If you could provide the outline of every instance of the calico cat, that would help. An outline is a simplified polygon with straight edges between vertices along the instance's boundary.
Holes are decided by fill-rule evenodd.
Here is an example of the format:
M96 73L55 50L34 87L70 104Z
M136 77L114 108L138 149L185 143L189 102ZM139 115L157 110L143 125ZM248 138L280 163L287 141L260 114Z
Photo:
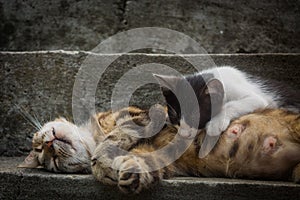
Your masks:
M231 123L228 128L221 136L218 143L210 154L202 159L198 157L198 152L205 134L204 129L193 139L191 144L180 157L170 164L170 159L180 147L175 145L171 152L155 153L171 144L184 141L178 134L178 127L167 123L160 132L154 136L145 139L133 136L141 133L131 122L146 127L151 123L148 110L143 110L133 107L128 107L114 113L110 112L103 112L93 116L89 122L79 127L62 118L46 124L33 136L33 150L19 167L43 167L48 170L56 172L77 172L92 173L101 183L113 185L117 185L120 190L126 193L138 193L145 189L157 184L161 179L181 175L187 176L218 177L288 180L300 181L300 115L282 110L264 110L243 116ZM162 109L161 113L166 114L166 110Z
M207 155L217 141L218 137L228 126L231 120L259 109L270 108L284 108L292 111L299 112L300 106L300 93L292 89L286 88L282 85L274 82L260 80L260 79L249 75L235 68L227 66L209 69L186 77L181 77L158 75L154 75L162 87L161 88L167 104L168 110L168 116L171 123L176 125L180 125L181 129L180 133L182 136L189 137L190 129L199 129L206 128L207 135L212 141L204 144L201 149L200 156L202 157ZM191 92L187 92L190 86L195 94L197 103L191 101ZM183 97L180 104L178 100L178 94ZM184 108L186 113L181 113ZM195 118L199 120L195 124Z
M155 154L154 152L167 146L171 143L182 141L182 138L176 138L178 130L176 127L169 124L149 142L136 141L124 148L132 153L131 154L115 156L115 152L111 151L112 147L119 147L123 146L122 141L124 137L131 137L121 131L116 131L101 144L97 146L92 159L92 170L95 177L102 183L113 185L117 185L120 190L126 193L138 193L145 189L157 184L161 179L177 176L223 177L236 178L261 179L274 180L293 180L299 183L300 167L300 115L282 110L265 110L243 116L231 123L228 128L221 136L217 144L211 153L206 158L198 158L198 152L205 134L204 128L180 158L171 164L167 164L171 156L176 153L176 149L171 152L163 154ZM162 168L155 166L161 166L162 162L166 166ZM150 152L150 156L146 154Z

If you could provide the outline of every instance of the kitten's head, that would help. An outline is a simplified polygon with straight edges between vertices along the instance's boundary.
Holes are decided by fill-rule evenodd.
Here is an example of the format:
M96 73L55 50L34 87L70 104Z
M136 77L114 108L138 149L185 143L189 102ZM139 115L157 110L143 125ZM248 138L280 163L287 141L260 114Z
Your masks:
M59 118L54 121L49 122L44 125L39 131L34 134L32 141L32 145L33 149L24 161L19 167L30 168L44 168L50 171L57 172L62 172L73 173L78 172L83 173L87 173L91 171L90 166L90 161L91 153L90 144L87 144L87 138L83 138L78 127L70 122L63 118ZM86 134L85 137L89 137Z
M200 74L198 74L185 77L168 76L160 75L154 75L159 82L160 83L162 92L167 104L168 110L168 115L170 120L172 124L183 125L187 125L190 127L198 129L204 128L205 124L215 115L219 112L221 108L223 103L224 93L224 89L222 83L218 79L212 78L206 81L203 78ZM196 97L197 102L193 102L193 99L189 88L191 88L194 93ZM178 102L181 97L181 104ZM185 111L181 112L184 107ZM195 119L200 119L196 121L195 123ZM198 127L194 127L196 123L197 126ZM177 95L180 95L179 99Z

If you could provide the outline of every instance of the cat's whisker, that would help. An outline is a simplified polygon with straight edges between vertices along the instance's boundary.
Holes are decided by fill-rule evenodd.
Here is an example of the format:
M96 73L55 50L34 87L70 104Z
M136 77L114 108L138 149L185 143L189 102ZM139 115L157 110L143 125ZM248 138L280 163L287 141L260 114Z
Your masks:
M33 112L32 119L33 121L40 130L42 127L38 119L37 118L36 114L34 113Z
M34 120L35 118L35 122L38 126L40 130L42 127L42 126L39 120L38 119L38 118L34 112L33 115Z
M33 116L28 113L30 112L27 112L24 108L19 106L20 105L15 104L16 107L23 118L29 122L31 126L33 126L36 130L40 130L42 127L38 121Z

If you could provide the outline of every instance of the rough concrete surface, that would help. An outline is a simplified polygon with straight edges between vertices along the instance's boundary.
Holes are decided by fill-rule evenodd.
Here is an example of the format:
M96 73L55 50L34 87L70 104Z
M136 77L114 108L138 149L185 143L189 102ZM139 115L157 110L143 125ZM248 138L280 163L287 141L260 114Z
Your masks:
M31 148L31 139L35 129L22 116L16 104L23 108L29 113L36 116L42 124L59 116L63 116L72 119L72 91L76 75L80 67L85 66L84 61L91 59L100 60L116 59L107 69L100 80L95 94L96 98L96 106L97 110L102 111L110 109L111 103L111 97L114 86L123 74L129 70L146 63L157 63L164 64L173 68L184 74L190 73L196 71L186 59L196 60L204 67L208 67L208 55L186 55L182 56L166 54L162 55L154 54L125 54L121 56L111 55L93 54L86 52L64 52L54 51L52 52L26 52L18 53L0 52L0 83L1 87L0 94L0 156L18 156L23 155L29 152ZM276 79L296 88L300 89L300 54L233 54L231 55L211 55L211 58L215 61L216 65L232 65L244 70L252 74L267 78ZM148 84L135 91L130 101L131 105L137 105L143 108L147 108L156 103L163 103L158 84ZM92 80L92 83L97 83L98 76L95 72L92 76L87 75L86 79ZM88 119L89 115L89 109L84 112L80 113L84 119ZM132 78L133 81L140 79L141 75L137 75ZM125 84L125 91L130 86ZM84 79L78 82L84 82ZM85 89L89 91L90 87Z
M0 199L121 199L162 199L193 199L220 200L229 198L239 200L250 199L273 200L281 200L286 199L291 200L300 198L299 189L300 191L300 185L287 182L272 182L231 179L207 178L200 178L184 177L167 180L163 180L161 184L151 190L142 192L140 195L125 195L119 192L116 187L105 186L96 181L91 175L65 174L57 174L46 172L40 169L35 169L31 170L25 169L17 169L16 167L25 157L12 158L4 157L0 157Z
M0 0L0 50L54 50L58 49L71 50L90 50L97 46L104 39L121 31L139 27L165 27L185 33L196 40L210 53L231 53L300 52L300 27L299 23L300 13L300 4L298 0L279 1L259 0L243 0L239 1L223 0L145 0L57 0L46 1L26 0Z

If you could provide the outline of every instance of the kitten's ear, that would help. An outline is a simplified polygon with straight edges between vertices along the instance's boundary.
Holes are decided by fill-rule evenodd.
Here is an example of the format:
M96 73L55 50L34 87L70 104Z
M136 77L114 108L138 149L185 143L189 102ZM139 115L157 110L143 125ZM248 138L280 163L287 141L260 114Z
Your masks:
M223 104L224 94L224 90L223 85L219 80L215 79L210 79L212 80L208 81L204 90L204 94L206 99L209 99L211 106L211 116L215 116L216 114L220 112L221 109Z
M175 89L178 82L181 78L179 77L173 76L169 76L163 75L153 74L154 78L157 80L160 85L163 92L166 91L170 90Z
M222 82L217 79L213 79L209 80L206 84L206 86L204 90L204 94L216 94L220 95L220 96L223 100L224 96L224 88Z
M39 161L38 163L38 158L37 154L35 154L32 150L22 163L17 166L20 168L39 168L40 166Z
M176 91L176 87L177 87L179 82L182 78L181 77L153 74L153 75L155 78L159 83L160 84L162 93L166 101L168 110L168 117L172 124L179 124L180 112L180 106L178 101L176 97L172 91Z

